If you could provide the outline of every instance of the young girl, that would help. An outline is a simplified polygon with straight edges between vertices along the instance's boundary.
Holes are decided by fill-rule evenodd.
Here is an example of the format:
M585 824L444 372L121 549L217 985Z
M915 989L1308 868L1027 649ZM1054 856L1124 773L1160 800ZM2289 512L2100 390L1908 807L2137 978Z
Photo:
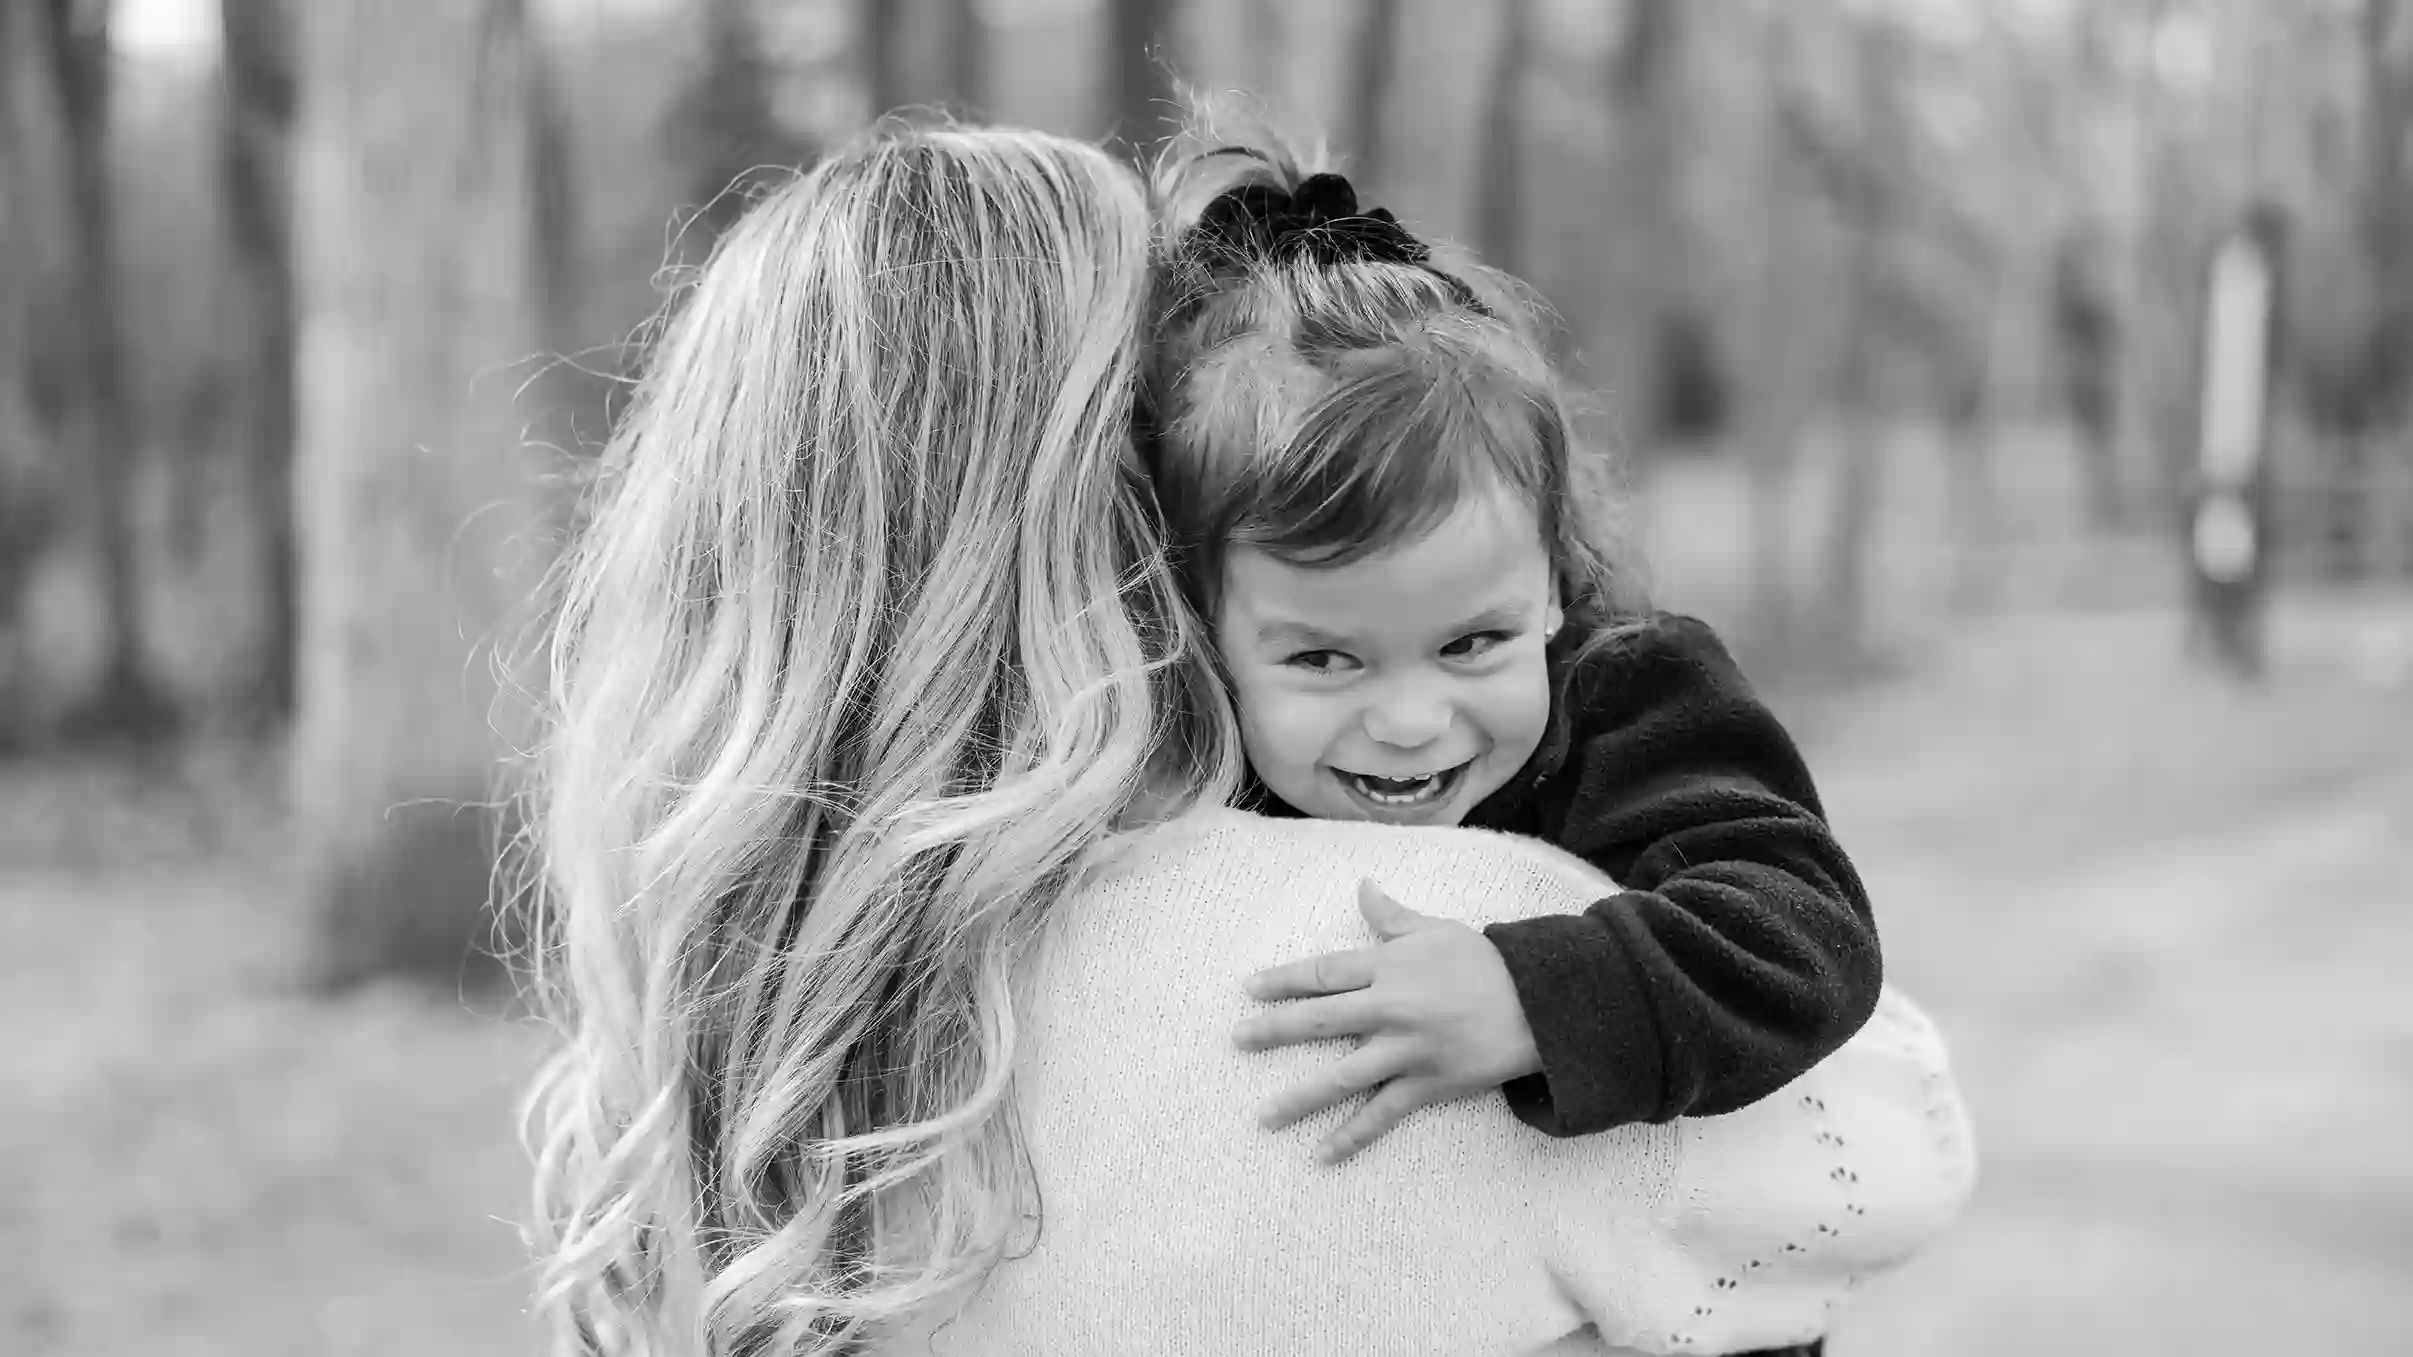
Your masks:
M1248 1048L1356 1033L1360 1050L1265 1110L1274 1126L1378 1089L1321 1149L1328 1160L1353 1154L1417 1107L1499 1086L1521 1119L1558 1137L1738 1109L1786 1085L1840 1046L1870 1017L1881 987L1880 949L1863 886L1832 835L1796 747L1704 623L1639 608L1598 521L1599 504L1531 303L1508 278L1468 261L1445 264L1383 210L1361 211L1345 178L1305 173L1278 140L1193 137L1158 166L1160 335L1151 383L1155 479L1190 593L1214 627L1223 669L1240 711L1252 778L1243 803L1268 814L1484 827L1545 838L1583 857L1625 887L1578 915L1471 928L1405 911L1367 883L1361 901L1382 944L1279 967L1250 978L1254 996L1307 1000L1254 1016L1236 1036Z

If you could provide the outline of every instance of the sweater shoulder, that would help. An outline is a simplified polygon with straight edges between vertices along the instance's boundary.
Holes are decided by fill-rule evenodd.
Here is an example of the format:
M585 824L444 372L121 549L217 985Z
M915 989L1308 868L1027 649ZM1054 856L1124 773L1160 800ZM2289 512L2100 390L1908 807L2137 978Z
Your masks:
M1579 909L1614 887L1599 870L1570 853L1537 839L1469 827L1403 827L1375 823L1269 817L1219 807L1202 809L1150 831L1092 874L1073 894L1087 906L1155 912L1216 900L1235 928L1254 929L1288 920L1323 918L1357 929L1356 883L1368 878L1414 909L1478 925Z

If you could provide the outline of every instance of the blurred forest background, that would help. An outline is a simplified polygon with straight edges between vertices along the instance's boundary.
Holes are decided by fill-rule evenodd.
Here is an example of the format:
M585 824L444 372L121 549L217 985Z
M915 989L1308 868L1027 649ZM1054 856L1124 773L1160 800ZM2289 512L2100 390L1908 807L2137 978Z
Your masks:
M1163 133L1170 77L1254 93L1290 125L1326 136L1368 198L1527 277L1563 314L1567 357L1595 391L1663 600L1718 622L1805 738L1835 819L1877 891L1894 977L1944 1020L1979 1118L1987 1181L1960 1232L1847 1318L1834 1353L2399 1351L2413 1326L2412 1010L2399 997L2413 916L2413 0L306 0L0 0L0 1060L0 1351L35 1353L503 1353L525 1348L514 1233L524 1183L507 1106L536 1046L478 961L513 701L497 670L560 528L566 474L606 432L647 322L753 187L905 104L1143 145ZM2262 677L2239 684L2189 648L2185 515L2200 490L2204 279L2216 244L2260 201L2287 218L2266 488L2273 549Z

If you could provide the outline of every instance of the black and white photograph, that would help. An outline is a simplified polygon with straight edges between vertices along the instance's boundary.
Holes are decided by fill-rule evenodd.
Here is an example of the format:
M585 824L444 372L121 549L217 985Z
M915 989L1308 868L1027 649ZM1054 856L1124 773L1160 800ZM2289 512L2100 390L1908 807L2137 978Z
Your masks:
M2413 0L0 0L0 1354L29 1357L2236 1357L2413 1351Z

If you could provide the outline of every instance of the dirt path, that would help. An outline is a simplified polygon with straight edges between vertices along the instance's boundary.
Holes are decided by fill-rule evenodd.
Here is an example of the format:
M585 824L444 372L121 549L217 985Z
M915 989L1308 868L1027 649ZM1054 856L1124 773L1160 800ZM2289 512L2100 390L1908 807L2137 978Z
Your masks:
M1944 1247L1871 1293L1832 1347L1838 1357L1914 1354L2404 1352L2413 1307L2413 1011L2404 976L2413 955L2413 693L2358 685L2323 645L2363 623L2354 613L2325 629L2306 621L2270 694L2243 696L2173 665L2137 619L2064 620L1988 640L1923 690L1855 711L1820 742L1838 820L1852 836L1881 902L1892 974L1943 1021L1978 1122L1985 1174L1970 1214ZM1940 720L1939 703L1966 707L1968 721Z
M127 794L111 777L54 776L0 786L0 822L13 832L49 816L67 862L0 861L0 1084L9 1094L0 1123L0 1352L15 1357L316 1357L421 1354L498 1357L532 1351L518 1316L526 1291L513 1230L526 1182L507 1114L530 1049L526 1035L422 996L385 989L331 1004L302 998L285 984L295 924L274 867L249 854L196 859L145 793Z

